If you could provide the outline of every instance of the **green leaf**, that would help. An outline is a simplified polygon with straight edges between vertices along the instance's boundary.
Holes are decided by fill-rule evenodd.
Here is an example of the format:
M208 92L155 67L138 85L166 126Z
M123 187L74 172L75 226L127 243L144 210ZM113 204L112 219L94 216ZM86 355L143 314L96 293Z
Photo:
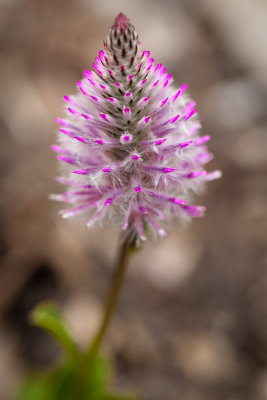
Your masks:
M27 378L24 383L20 387L15 400L60 400L58 399L66 400L70 400L70 396L75 382L76 374L76 365L71 363L63 364L52 370L48 372L38 375L33 375Z
M49 392L49 388L46 388L44 380L40 379L36 379L36 377L32 376L33 377L28 377L23 383L15 396L14 400L51 400L50 394Z
M14 400L73 400L81 396L80 393L80 386L77 386L77 381L81 360L76 359L68 362L63 363L52 370L42 374L38 374L28 377L22 385ZM82 396L82 400L134 400L137 398L133 395L112 394L107 387L108 383L109 371L107 361L103 358L95 355L94 359L91 359L86 372L86 386ZM79 395L76 395L76 390L78 389Z
M51 371L47 376L46 380L46 384L50 391L50 400L57 400L59 399L66 400L70 399L70 394L72 393L72 389L75 383L77 367L76 364L64 364Z
M66 351L70 357L77 356L78 352L77 345L72 337L60 311L57 306L52 303L48 302L44 302L37 305L31 314L31 319L34 324L40 327L45 329L49 332L56 338Z
M86 400L135 400L137 396L126 394L114 394L109 391L109 382L111 374L111 369L109 361L101 355L96 353L93 357L91 356L90 362L88 365L87 377L86 396Z
M101 355L95 354L90 360L88 364L87 371L87 376L86 393L92 393L97 392L104 389L108 384L110 376L110 366L108 360Z
M62 345L69 355L69 357L64 359L53 369L40 374L34 374L27 378L21 386L14 400L75 400L114 400L134 400L135 396L113 394L108 390L111 369L108 360L96 352L86 353L79 352L60 312L56 306L50 303L40 303L34 310L31 316L34 323L50 332Z
M136 400L136 395L132 394L115 394L108 392L103 392L96 394L93 400ZM88 399L87 400L92 399L88 397Z

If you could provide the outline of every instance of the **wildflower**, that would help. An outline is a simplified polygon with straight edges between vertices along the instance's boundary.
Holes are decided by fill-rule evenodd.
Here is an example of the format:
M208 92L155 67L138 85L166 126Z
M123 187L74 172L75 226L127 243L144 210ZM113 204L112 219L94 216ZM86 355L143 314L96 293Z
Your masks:
M161 63L156 63L148 51L142 51L137 33L128 18L121 13L117 16L104 45L93 65L93 70L85 70L83 79L77 83L78 93L69 97L65 95L67 118L56 120L61 126L59 130L59 145L53 145L52 149L58 153L58 159L69 165L70 173L68 177L57 177L58 181L69 186L69 190L60 195L53 195L54 199L73 205L61 211L63 218L69 218L85 212L90 215L88 226L107 217L117 217L119 228L130 229L141 239L145 240L146 227L152 228L160 235L167 235L159 222L173 215L185 220L202 216L205 210L202 206L193 205L188 202L190 193L199 191L205 182L220 177L220 171L206 172L203 166L212 159L212 154L207 151L206 142L211 138L207 135L198 137L200 126L197 114L196 103L186 94L187 84L183 84L178 90L172 86L173 77Z

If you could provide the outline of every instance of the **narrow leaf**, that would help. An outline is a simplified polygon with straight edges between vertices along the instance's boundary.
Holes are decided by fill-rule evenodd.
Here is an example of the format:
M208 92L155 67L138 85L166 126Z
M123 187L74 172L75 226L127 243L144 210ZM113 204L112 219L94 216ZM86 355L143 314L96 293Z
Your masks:
M31 319L34 324L46 330L52 334L56 338L66 351L70 357L76 356L78 351L76 344L70 333L68 328L61 313L57 306L52 303L44 302L37 305L31 314Z

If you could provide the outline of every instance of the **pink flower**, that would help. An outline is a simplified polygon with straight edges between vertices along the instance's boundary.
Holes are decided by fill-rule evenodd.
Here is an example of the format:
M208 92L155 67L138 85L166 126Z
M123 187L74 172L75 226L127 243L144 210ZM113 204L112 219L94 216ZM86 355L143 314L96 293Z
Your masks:
M206 172L203 166L213 158L205 146L210 136L198 136L200 125L195 102L186 94L187 84L183 84L178 90L172 86L173 78L161 63L156 63L148 51L142 51L137 33L129 20L122 13L117 16L104 46L93 64L94 71L86 69L83 80L77 82L78 93L69 97L65 95L67 119L56 119L61 126L59 134L59 145L53 145L52 149L58 153L58 159L68 165L69 177L57 177L58 181L69 186L69 190L62 194L51 196L56 200L71 203L71 207L61 211L62 217L67 218L83 213L89 213L89 226L108 217L114 217L121 229L129 229L141 239L145 240L145 227L151 228L161 235L166 235L161 221L174 215L182 219L202 216L206 208L187 203L189 194L202 188L205 182L220 177L220 171Z

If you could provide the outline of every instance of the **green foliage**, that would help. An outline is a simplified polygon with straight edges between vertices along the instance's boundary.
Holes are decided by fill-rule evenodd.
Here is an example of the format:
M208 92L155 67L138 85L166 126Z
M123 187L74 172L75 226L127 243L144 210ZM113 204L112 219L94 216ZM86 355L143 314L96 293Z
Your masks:
M69 399L69 391L71 387L73 380L73 368L69 365L63 365L65 366L58 367L50 372L42 375L33 375L27 378L20 388L19 392L15 398L15 400L46 400L65 399Z
M78 350L75 342L71 335L62 315L59 309L52 303L47 302L43 302L36 307L31 314L31 319L34 324L46 330L52 334L59 342L63 347L69 356L74 357L77 355Z
M88 354L80 352L60 312L56 306L50 303L42 303L36 307L32 314L32 321L37 325L45 329L53 335L62 346L67 356L62 362L51 370L41 374L30 375L22 384L14 400L116 400L134 400L135 396L113 394L109 391L108 387L110 375L110 366L107 360L96 352L92 352L88 358Z

